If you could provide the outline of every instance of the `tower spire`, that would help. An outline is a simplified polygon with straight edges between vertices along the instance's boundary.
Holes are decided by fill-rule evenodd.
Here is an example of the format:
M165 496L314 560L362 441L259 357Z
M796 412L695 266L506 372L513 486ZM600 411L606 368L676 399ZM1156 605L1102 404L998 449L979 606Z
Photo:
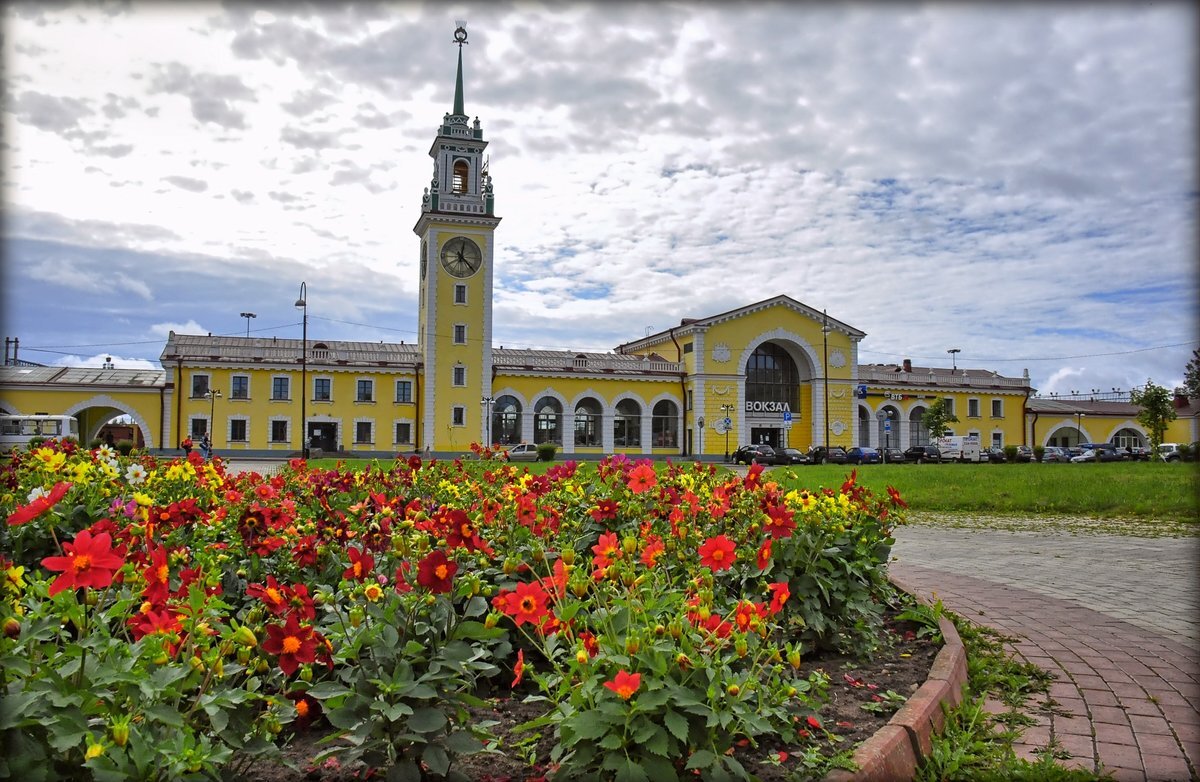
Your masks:
M459 49L456 81L453 114L459 116L465 116L463 89L463 69L462 46L467 43L466 21L456 21L457 26L454 35L454 40L458 45Z

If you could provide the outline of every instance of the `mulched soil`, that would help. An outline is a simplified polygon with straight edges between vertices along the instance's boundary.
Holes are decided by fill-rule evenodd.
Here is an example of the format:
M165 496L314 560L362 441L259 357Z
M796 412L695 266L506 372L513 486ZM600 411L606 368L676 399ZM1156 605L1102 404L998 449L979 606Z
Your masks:
M764 782L805 779L803 756L816 750L827 757L852 749L886 724L900 703L877 712L862 708L889 691L908 697L925 681L939 646L916 636L917 625L888 618L886 624L888 642L872 660L864 661L831 652L806 660L806 669L823 669L830 677L828 700L817 714L827 736L816 730L804 743L782 741L775 737L735 748L734 755L749 772ZM487 707L472 710L479 721L493 722L490 730L498 739L495 750L455 759L453 770L479 782L539 782L552 774L548 756L555 743L551 729L547 729L530 750L531 734L516 734L513 728L544 713L545 704L521 702L524 692L490 699ZM382 777L366 769L345 767L333 762L316 768L310 759L328 747L317 743L329 729L315 724L308 732L291 738L283 755L295 768L259 763L241 776L244 782L295 782L302 780L342 782ZM503 748L519 740L527 745L522 753L505 753Z

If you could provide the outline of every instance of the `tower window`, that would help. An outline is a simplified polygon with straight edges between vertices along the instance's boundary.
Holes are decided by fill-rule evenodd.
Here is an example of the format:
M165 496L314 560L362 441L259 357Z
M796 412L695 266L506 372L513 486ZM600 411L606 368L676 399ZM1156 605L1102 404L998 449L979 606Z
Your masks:
M451 188L452 193L466 193L469 173L469 166L467 162L463 160L459 160L454 163L453 170Z

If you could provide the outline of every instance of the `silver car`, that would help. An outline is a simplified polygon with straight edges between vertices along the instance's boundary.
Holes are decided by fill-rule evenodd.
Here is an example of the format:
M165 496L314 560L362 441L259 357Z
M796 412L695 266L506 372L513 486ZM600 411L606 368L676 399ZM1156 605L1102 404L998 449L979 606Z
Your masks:
M536 461L538 457L536 444L523 443L514 446L505 451L506 459L510 461Z

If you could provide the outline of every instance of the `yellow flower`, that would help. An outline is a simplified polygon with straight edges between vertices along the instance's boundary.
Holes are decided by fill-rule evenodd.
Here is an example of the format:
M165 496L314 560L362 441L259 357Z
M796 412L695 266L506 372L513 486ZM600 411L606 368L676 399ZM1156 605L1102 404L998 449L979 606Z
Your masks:
M10 566L5 572L5 577L4 584L5 590L18 595L23 591L26 585L23 576L25 570L24 566Z
M94 742L90 738L85 754L85 760L92 760L104 754L105 749L103 744Z
M147 494L140 492L133 492L133 498L138 506L145 507L152 506L154 503L153 499Z
M38 460L42 461L47 468L53 472L57 471L65 464L66 458L66 454L62 452L57 452L48 448L39 448L34 455Z

